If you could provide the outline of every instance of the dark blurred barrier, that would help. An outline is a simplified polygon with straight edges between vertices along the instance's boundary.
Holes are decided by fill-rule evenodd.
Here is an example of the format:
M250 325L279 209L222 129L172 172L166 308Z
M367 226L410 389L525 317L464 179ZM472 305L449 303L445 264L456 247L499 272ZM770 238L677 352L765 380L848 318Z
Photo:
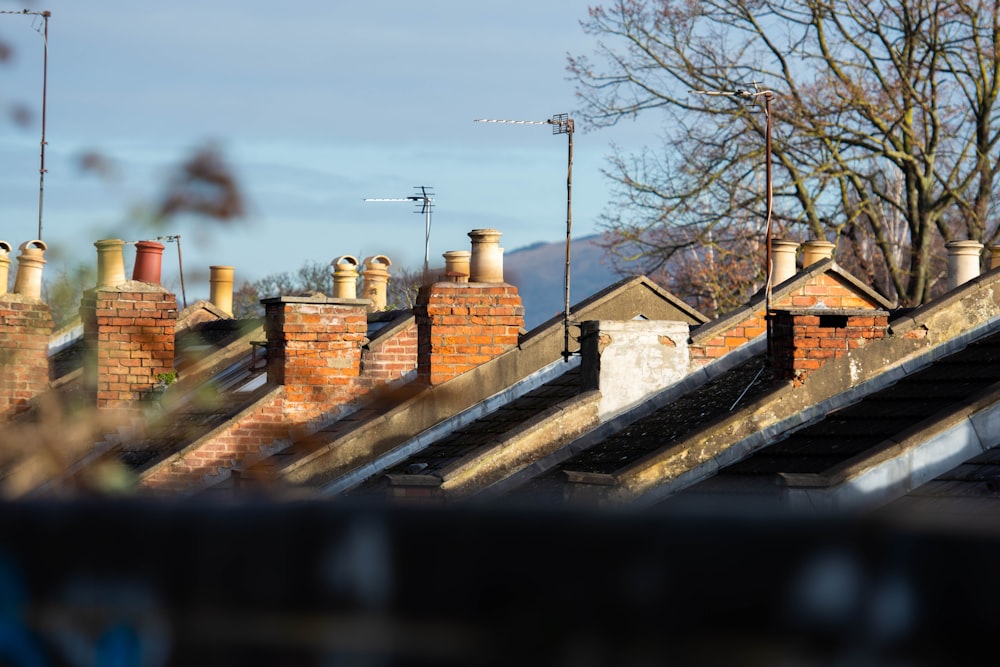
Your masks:
M701 518L492 509L372 509L323 504L256 504L158 503L129 501L0 505L0 665L642 665L711 664L734 665L950 665L990 640L999 623L998 533L986 526L920 528L900 523Z

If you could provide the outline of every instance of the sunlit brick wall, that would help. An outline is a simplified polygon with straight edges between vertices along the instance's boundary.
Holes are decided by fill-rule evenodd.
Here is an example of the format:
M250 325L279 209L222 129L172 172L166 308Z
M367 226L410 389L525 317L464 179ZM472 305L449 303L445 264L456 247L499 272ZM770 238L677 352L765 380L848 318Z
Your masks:
M418 379L432 385L440 384L489 361L517 345L520 331L524 322L524 310L516 286L502 283L434 283L420 289L414 311L418 329Z
M102 289L85 291L80 308L86 348L84 371L85 384L93 394L98 408L126 407L149 394L157 382L157 375L173 372L175 331L177 316L176 296L158 286L135 282L132 290Z
M12 294L0 295L0 416L5 417L26 410L32 399L47 389L49 382L49 371L47 351L48 342L53 328L53 320L48 305L37 300Z

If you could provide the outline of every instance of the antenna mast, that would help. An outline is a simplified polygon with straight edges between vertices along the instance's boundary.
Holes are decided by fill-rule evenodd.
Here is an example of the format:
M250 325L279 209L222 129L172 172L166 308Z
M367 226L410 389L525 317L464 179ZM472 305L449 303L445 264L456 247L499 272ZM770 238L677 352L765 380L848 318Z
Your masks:
M10 14L29 15L41 17L43 21L43 30L39 31L43 38L43 71L42 94L41 135L40 148L39 191L38 216L38 239L42 241L43 201L45 166L46 127L47 105L47 76L48 54L48 20L51 15L51 11L33 11L25 9L21 11L0 11L0 14Z
M564 349L562 353L564 360L568 362L571 355L569 349L570 280L570 258L572 215L572 177L574 120L564 113L543 121L478 119L474 122L529 125L553 125L552 135L566 134L568 138L568 159L566 189L567 195L566 234L564 281L564 309L563 313L564 335Z
M434 193L429 191L433 186L414 186L414 189L419 190L420 194L402 198L367 198L363 200L366 202L420 202L420 206L417 212L425 214L425 247L423 271L425 279L429 273L429 244L431 225L431 214Z

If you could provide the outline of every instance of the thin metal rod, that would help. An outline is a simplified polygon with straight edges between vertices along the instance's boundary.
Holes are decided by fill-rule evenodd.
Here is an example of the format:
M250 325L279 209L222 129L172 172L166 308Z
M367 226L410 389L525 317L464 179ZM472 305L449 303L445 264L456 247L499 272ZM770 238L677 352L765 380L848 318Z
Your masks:
M180 236L178 233L175 237L177 245L179 269L183 308L187 307L186 293L184 279L184 278Z
M174 242L177 244L178 254L178 259L182 297L183 308L187 307L186 293L184 280L182 256L181 250L180 235L161 236L155 238L155 240L162 241Z
M768 358L771 358L773 333L772 328L771 297L773 268L772 251L772 215L773 199L772 176L772 119L770 102L773 96L769 91L763 94L766 118L765 142L766 162L766 282L765 309L765 320L768 333L767 338L767 346Z
M45 163L46 131L47 107L47 80L48 58L48 20L50 15L50 11L43 11L41 15L44 23L43 46L43 75L42 108L40 154L39 189L38 218L38 239L42 240L44 177L46 170Z
M568 362L570 357L569 342L570 289L570 261L572 214L572 171L574 146L573 141L574 130L573 119L567 120L568 152L567 187L567 210L564 285L564 312L563 316L564 326L564 348L563 353L564 361Z

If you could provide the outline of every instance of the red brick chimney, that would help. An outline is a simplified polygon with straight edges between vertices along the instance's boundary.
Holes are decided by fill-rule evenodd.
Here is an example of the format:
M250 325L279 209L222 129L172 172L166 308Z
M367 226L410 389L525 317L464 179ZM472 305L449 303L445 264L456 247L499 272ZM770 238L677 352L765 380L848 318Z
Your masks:
M176 296L156 283L136 280L125 281L121 255L123 242L115 239L95 242L98 249L98 283L95 288L84 292L80 309L86 353L84 365L84 381L98 408L109 409L126 408L150 393L158 383L158 376L173 373L175 331L177 316Z
M45 246L39 241L22 244L18 264L16 284L22 291L11 293L0 293L0 417L6 418L29 409L31 401L49 387L48 343L53 329L53 319L48 305L42 301L34 285L40 285L40 275Z
M418 379L432 385L443 383L488 361L517 345L524 318L524 311L517 287L503 282L502 250L499 246L500 231L490 230L472 230L469 234L473 241L470 261L471 271L469 282L440 282L425 286L419 290L414 311L418 330L417 371Z
M888 330L888 312L883 310L861 309L810 309L806 310L774 310L771 332L771 355L773 368L784 378L800 381L810 372L819 368L828 360L843 357L852 350L862 347L872 340L884 338Z
M357 395L362 346L367 342L367 300L330 298L324 295L310 296L286 296L263 299L268 360L268 382L285 386L284 404L286 417L300 416L299 421L306 421L329 409L348 402Z

